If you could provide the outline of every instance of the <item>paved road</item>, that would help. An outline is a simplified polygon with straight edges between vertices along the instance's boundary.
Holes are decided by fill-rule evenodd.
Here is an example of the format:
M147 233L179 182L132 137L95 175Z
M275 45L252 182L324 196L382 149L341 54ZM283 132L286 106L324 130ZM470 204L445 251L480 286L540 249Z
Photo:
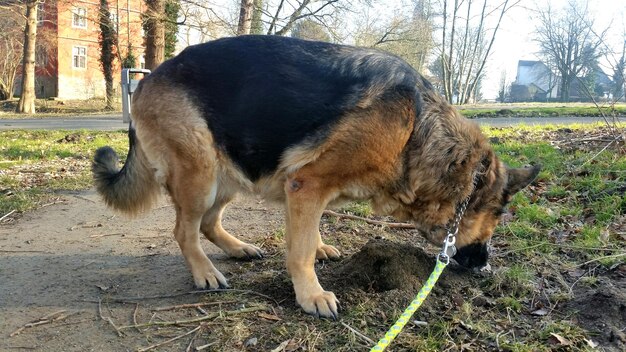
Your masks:
M95 130L124 130L128 128L127 124L123 123L121 116L111 115L104 115L102 116L72 117L59 118L55 117L24 119L4 119L0 118L0 130L35 129L55 129L76 130L80 129ZM518 118L514 117L498 118L481 118L475 119L479 124L497 127L503 127L520 124L534 125L555 124L561 125L577 123L589 123L602 122L603 120L598 117L566 117L534 118ZM625 121L622 116L621 121Z
M122 117L114 115L104 115L102 116L72 117L55 117L35 118L13 119L0 119L0 130L36 129L76 130L80 129L95 130L124 130L128 128L127 123L122 122Z

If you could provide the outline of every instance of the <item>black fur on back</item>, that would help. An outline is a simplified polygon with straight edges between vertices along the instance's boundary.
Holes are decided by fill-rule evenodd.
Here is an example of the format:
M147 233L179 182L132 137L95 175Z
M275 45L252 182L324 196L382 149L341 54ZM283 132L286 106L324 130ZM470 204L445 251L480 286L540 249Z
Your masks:
M389 100L403 98L413 101L418 116L421 108L421 99L418 89L431 89L430 84L405 62L397 57L382 51L274 36L243 36L222 39L189 47L176 57L165 62L145 80L158 79L176 89L185 90L201 109L218 146L227 152L230 157L252 181L275 170L283 153L288 147L310 141L315 143L326 137L333 125L349 112L359 108L358 104L365 98Z

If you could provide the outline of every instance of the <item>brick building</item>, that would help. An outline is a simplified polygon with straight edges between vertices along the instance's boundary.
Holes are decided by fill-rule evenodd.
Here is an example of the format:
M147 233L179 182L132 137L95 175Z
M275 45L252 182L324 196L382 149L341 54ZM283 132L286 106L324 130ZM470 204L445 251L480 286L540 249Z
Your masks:
M82 99L104 96L105 83L100 62L100 47L98 42L100 30L98 22L99 0L47 0L39 4L38 19L38 38L36 68L36 97L57 97L63 99ZM145 6L142 0L108 0L112 23L116 28L119 52L115 61L114 87L119 90L119 84L121 65L119 58L126 57L130 43L138 67L143 66L143 30L141 24L141 14ZM19 78L16 84L21 84Z

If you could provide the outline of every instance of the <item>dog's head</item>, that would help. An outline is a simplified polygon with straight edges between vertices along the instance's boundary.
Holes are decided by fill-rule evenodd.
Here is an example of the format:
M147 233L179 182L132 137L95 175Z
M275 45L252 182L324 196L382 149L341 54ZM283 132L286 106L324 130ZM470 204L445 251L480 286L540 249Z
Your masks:
M499 175L481 175L477 180L476 188L470 199L467 209L460 223L456 242L457 252L453 257L460 265L471 268L482 267L487 264L488 256L488 244L502 215L507 212L506 206L510 201L512 196L530 184L537 176L542 167L538 166L523 168L508 168L498 162L500 166Z
M537 176L542 167L538 166L523 168L507 168L490 150L488 157L483 158L482 167L477 173L465 171L466 175L476 174L472 188L472 176L465 177L464 188L469 196L467 207L459 224L455 247L457 251L453 257L460 265L473 268L486 266L488 257L488 244L499 221L513 195L529 185ZM444 197L453 193L448 187L452 187L449 183L443 182L430 187L437 196L428 198L423 194L419 197L411 198L393 211L392 215L396 218L415 222L421 234L432 243L436 245L442 245L447 234L447 228L455 217L459 204L465 200L459 197L446 199ZM455 177L461 177L459 172Z

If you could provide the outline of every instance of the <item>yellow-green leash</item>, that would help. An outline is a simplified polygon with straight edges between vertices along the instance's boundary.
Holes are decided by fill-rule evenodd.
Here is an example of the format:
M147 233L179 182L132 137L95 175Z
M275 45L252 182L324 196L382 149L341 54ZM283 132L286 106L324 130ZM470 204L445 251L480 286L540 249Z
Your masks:
M414 313L422 304L431 291L445 267L447 266L447 262L443 262L438 258L434 269L427 281L422 287L415 298L405 310L392 327L387 332L384 337L379 340L376 346L371 349L370 352L377 351L375 352L384 351L401 331Z
M459 205L451 228L448 229L447 235L441 252L437 257L436 265L426 282L422 287L415 298L400 316L395 323L369 352L377 352L384 351L401 331L415 312L422 304L433 288L445 268L449 263L450 258L456 254L456 250L455 243L459 225L465 211L469 202L469 196Z

